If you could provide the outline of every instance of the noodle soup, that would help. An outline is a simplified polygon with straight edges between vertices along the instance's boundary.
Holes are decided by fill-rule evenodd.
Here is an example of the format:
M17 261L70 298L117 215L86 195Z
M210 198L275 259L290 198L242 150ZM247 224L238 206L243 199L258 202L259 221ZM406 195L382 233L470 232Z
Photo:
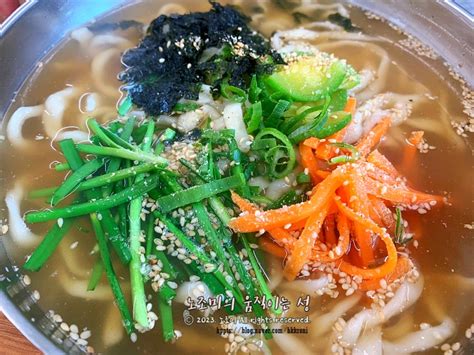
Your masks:
M274 323L274 339L264 342L261 334L245 335L220 323L225 316L222 311L203 315L183 304L184 299L173 303L175 342L163 342L159 325L149 332L127 335L105 275L93 292L87 290L92 270L99 257L96 242L88 219L80 216L41 271L25 272L33 290L37 290L42 297L38 301L67 334L82 340L78 345L103 353L152 353L158 349L166 353L270 352L277 354L296 351L302 354L351 351L373 353L418 352L437 353L461 348L468 353L473 346L469 336L474 313L472 300L474 281L470 252L474 247L472 235L472 171L466 167L472 164L468 119L472 121L472 112L466 112L472 101L472 92L461 94L461 83L452 76L440 58L423 44L408 40L404 33L388 23L358 9L337 3L296 5L292 3L239 1L236 5L252 19L251 26L269 39L274 50L312 46L345 60L359 72L361 82L351 92L357 100L357 110L345 139L347 143L353 144L382 117L389 114L394 122L378 149L410 183L410 188L446 197L450 203L442 207L429 205L403 211L403 219L415 239L408 245L398 250L399 257L409 255L416 267L400 282L392 287L384 281L372 291L361 290L358 282L334 266L315 262L304 267L296 281L285 280L282 259L265 252L258 253L270 291L292 302L284 316L308 320L304 324ZM20 267L51 227L40 224L27 225L21 220L25 212L44 208L44 200L28 198L28 192L47 186L59 186L65 177L54 169L55 163L65 160L56 142L70 137L77 142L89 141L86 119L93 116L101 125L115 120L123 92L117 76L123 69L120 56L128 49L135 47L144 34L144 26L160 14L208 11L209 4L182 1L164 4L137 4L107 16L88 26L74 31L25 84L5 120L6 139L0 146L9 234L3 239L9 253ZM285 179L264 180L255 178L249 184L262 186L268 198L275 199L294 187ZM113 257L115 271L130 305L131 288L128 268ZM416 145L417 152L407 162L406 145L412 131L424 131L423 140ZM328 21L328 16L336 13L351 20L355 30L344 31L345 24L339 20ZM141 119L146 113L137 107L133 114ZM155 308L155 300L150 292L146 301ZM166 125L166 119L161 119L158 124ZM309 294L309 304L303 304Z

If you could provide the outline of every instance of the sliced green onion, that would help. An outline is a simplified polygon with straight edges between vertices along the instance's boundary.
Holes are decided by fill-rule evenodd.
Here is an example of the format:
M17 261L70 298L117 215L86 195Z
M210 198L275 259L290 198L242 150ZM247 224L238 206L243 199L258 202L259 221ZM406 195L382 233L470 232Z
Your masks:
M322 113L312 121L308 123L302 125L297 128L288 135L288 137L293 144L297 144L306 139L310 137L317 136L317 134L322 128L325 124L327 120L327 113Z
M241 89L237 87L224 83L221 86L221 95L225 98L231 101L242 103L246 101L247 100L247 96L244 90Z
M341 142L337 142L335 143L330 143L331 146L335 146L335 147L348 150L351 152L351 156L343 155L337 156L330 159L328 163L331 164L338 164L343 163L354 162L358 160L360 156L360 154L358 150L352 145L345 143Z
M269 167L269 172L272 177L277 178L281 178L286 176L294 169L296 162L296 155L292 144L286 135L274 128L265 128L258 133L253 142L257 142L265 138L272 137L282 144L269 149L268 151L264 151L263 155L265 160Z
M250 102L253 103L257 102L257 101L262 90L258 85L257 76L253 74L250 84L248 96Z
M283 116L284 112L288 110L290 108L291 104L289 101L280 99L277 103L273 109L272 113L264 120L264 123L266 127L270 127L277 128L281 122L280 121Z
M266 150L273 148L277 146L277 140L274 138L263 138L256 140L252 143L251 148L253 151Z
M298 127L298 126L302 121L306 121L308 115L315 116L311 119L316 119L322 112L322 105L316 105L306 109L302 112L293 117L288 119L283 122L280 128L283 133L289 134Z
M305 184L310 182L311 180L310 176L308 175L303 172L299 174L298 173L296 180L298 184Z
M252 105L248 110L248 114L249 118L247 122L247 131L250 135L254 132L259 129L262 123L262 106L261 102L257 102L253 104Z
M345 127L350 123L351 119L351 114L343 111L340 111L330 114L326 122L315 132L314 136L317 138L322 139L327 137L339 131Z

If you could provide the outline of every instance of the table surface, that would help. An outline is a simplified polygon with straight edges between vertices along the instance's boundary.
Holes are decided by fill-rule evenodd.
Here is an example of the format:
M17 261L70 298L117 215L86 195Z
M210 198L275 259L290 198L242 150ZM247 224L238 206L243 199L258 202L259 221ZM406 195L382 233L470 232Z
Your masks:
M5 354L12 355L23 354L34 355L41 354L41 352L31 344L5 316L0 311L0 354Z

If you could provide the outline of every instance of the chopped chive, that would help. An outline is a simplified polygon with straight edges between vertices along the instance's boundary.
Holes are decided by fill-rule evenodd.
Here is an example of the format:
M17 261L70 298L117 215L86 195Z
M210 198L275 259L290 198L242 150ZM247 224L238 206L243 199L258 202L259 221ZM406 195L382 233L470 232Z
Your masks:
M174 331L174 325L172 313L172 301L176 296L176 292L165 284L160 288L158 295L158 304L159 312L161 320L162 328L162 332L164 341L171 341L175 338Z
M131 98L132 97L128 95L121 103L118 108L118 110L117 110L119 115L122 116L126 115L131 109L133 105L133 103Z
M72 173L55 191L52 196L50 201L52 206L56 205L71 193L78 185L82 181L87 177L102 167L105 162L101 159L95 159L86 163Z
M24 269L32 271L39 271L52 254L65 235L66 235L72 225L74 221L74 218L64 219L61 226L56 222L44 237L40 244L38 246L33 252L24 265Z
M114 182L120 181L130 177L135 176L139 174L150 172L150 171L162 168L160 165L153 163L146 163L119 170L91 178L80 183L74 190L77 192L104 186L108 185ZM51 188L46 188L35 190L29 193L29 198L34 198L47 197L51 195L58 187L49 187Z
M112 208L129 201L134 198L142 195L153 189L157 186L158 180L156 176L151 176L140 182L109 197L66 207L27 213L25 219L27 223L34 223L43 222L60 218L67 218L89 214L94 212L98 212Z
M117 307L118 307L122 317L123 324L128 334L132 333L134 329L132 317L128 308L125 298L114 270L112 264L106 240L101 226L96 214L94 212L91 216L91 222L98 242L100 254L101 256L107 278L111 287Z
M130 252L127 244L109 210L111 207L105 207L103 208L99 208L93 211L94 212L100 212L101 219L101 223L107 237L108 238L122 263L127 264L130 260ZM70 139L60 141L59 144L68 163L73 171L80 169L84 163L75 146L74 142ZM99 190L94 189L92 190L87 190L84 194L87 200L92 202L92 204L101 199L101 195ZM62 210L70 213L72 209L80 204L63 208ZM103 201L110 202L106 197L101 200ZM83 203L82 206L87 205L87 203ZM90 202L88 206L92 206ZM90 214L90 212L83 214Z
M91 275L88 282L87 291L94 291L99 283L101 279L104 270L103 263L101 259L100 259L95 262L95 263L92 270Z
M160 198L156 201L160 207L161 211L165 213L173 210L177 208L195 203L228 190L241 186L241 179L237 176L231 176L222 179L213 181L202 185L197 185L187 189L175 192L169 195Z
M100 156L108 156L121 158L136 161L155 163L164 166L168 164L167 160L162 157L140 151L131 151L126 149L120 148L115 148L98 146L90 144L77 144L77 148L79 152L85 153L92 154Z
M64 171L70 170L70 167L68 163L59 163L54 165L54 169L59 172Z
M141 235L141 216L143 198L143 194L133 197L130 202L129 213L129 238L130 244L131 260L129 265L131 285L133 309L133 318L141 327L148 328L148 321L146 299L143 277L141 270L142 264L140 259L141 255L140 251L141 245L140 239ZM145 135L142 144L143 153L147 154L151 149L152 140L155 126L153 121L149 121ZM137 185L144 181L144 176L140 174L135 178L134 185Z

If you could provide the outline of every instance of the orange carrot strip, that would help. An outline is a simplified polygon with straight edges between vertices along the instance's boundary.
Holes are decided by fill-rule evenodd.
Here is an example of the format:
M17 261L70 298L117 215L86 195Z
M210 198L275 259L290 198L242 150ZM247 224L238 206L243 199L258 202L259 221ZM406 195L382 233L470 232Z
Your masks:
M355 97L349 97L346 103L346 105L344 109L344 111L352 114L352 117L355 113L357 101Z
M393 271L396 266L398 258L395 246L390 236L386 233L385 229L379 227L371 220L360 215L350 208L343 204L340 198L335 198L336 204L341 213L345 215L354 222L360 223L373 232L373 233L378 235L384 243L387 251L387 257L385 263L374 268L361 268L353 265L343 260L339 261L338 262L337 266L344 272L351 275L358 275L365 279L371 279L384 277Z
M312 260L322 262L329 262L334 261L341 258L346 253L349 248L350 240L350 230L348 220L346 216L342 214L339 214L337 220L337 226L339 233L339 239L337 245L330 251L323 252L319 251L314 251L312 256Z
M329 202L335 191L342 183L346 175L345 171L342 166L333 171L327 178L315 187L313 196L307 201L289 206L285 206L279 209L270 210L261 212L257 211L254 213L248 213L233 219L229 223L229 227L238 232L255 232L261 230L270 230L277 227L282 227L288 224L292 224L307 218L324 207Z
M408 139L408 141L411 145L416 147L416 146L422 142L424 134L424 131L413 131Z
M270 239L266 237L262 237L260 238L259 239L259 247L263 250L277 257L281 258L285 258L287 254L287 253L284 248L281 247L275 243L270 240Z
M385 204L382 200L374 196L369 196L369 199L374 210L377 214L381 221L382 222L377 224L382 225L384 225L387 230L392 231L394 230L396 222L392 212Z
M320 209L316 210L308 219L305 228L300 236L294 243L284 268L283 273L288 280L293 280L296 278L303 267L310 259L313 247L320 232L323 222L326 217L330 207L330 198L328 195L328 198Z
M321 170L317 170L317 172L316 172L318 176L322 179L324 179L328 177L331 173L330 171Z
M320 143L319 139L318 139L315 137L310 137L303 141L303 143L304 145L309 147L316 150Z
M398 259L395 269L391 273L386 276L382 278L372 279L363 280L359 287L361 290L366 291L371 290L375 290L381 287L380 281L383 279L389 284L396 280L401 278L409 272L413 267L413 265L409 258L401 255Z
M314 184L318 183L321 179L319 177L317 173L318 169L318 165L312 149L312 148L304 144L304 141L303 143L299 145L299 150L301 158L301 162L304 168L307 169L313 183Z
M275 228L268 231L272 238L278 245L284 246L288 246L292 245L295 239L288 231L283 228Z
M324 222L324 228L326 244L336 245L337 241L337 237L335 231L336 226L335 221L335 214L330 214L332 215L328 215L328 216Z
M247 200L243 198L233 191L231 191L231 196L232 200L239 208L242 212L246 212L253 213L258 210L258 207L254 204Z
M403 171L408 171L412 167L414 163L417 150L417 146L423 141L424 131L413 131L408 139L407 139L404 151L402 163Z
M400 175L396 169L388 159L376 149L369 154L367 158L367 161L371 163L388 174L392 177L397 179Z
M301 230L305 227L306 221L306 219L305 219L294 223L292 223L288 230L291 231L296 231Z
M404 179L400 176L396 178L393 177L389 174L388 174L383 170L376 167L372 167L368 166L365 170L366 175L372 178L373 179L385 184L397 185L404 181Z
M369 216L369 202L367 193L362 180L358 175L358 171L354 171L348 178L349 183L347 186L349 199L348 204L355 212L367 217ZM357 243L360 257L359 259L361 266L367 267L371 263L374 261L374 253L372 240L372 236L365 226L357 222L354 222L354 231L355 239Z
M380 141L386 133L389 128L391 124L391 120L388 116L376 124L368 134L363 137L357 144L356 147L359 152L361 157L366 157L374 148Z
M371 178L366 176L364 178L364 182L368 193L372 195L387 201L398 204L415 205L422 203L432 203L433 200L437 203L442 203L446 200L442 196L423 193L415 190L403 187L384 184Z

